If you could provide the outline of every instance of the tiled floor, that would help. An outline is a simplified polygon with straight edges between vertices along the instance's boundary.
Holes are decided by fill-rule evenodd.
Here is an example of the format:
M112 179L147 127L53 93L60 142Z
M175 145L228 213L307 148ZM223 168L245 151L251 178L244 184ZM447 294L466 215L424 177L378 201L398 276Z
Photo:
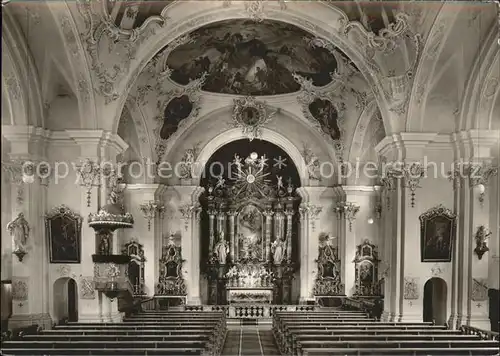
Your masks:
M275 356L280 355L278 350L274 342L274 338L270 327L256 326L243 326L237 328L235 327L228 330L228 332L222 354L224 356Z

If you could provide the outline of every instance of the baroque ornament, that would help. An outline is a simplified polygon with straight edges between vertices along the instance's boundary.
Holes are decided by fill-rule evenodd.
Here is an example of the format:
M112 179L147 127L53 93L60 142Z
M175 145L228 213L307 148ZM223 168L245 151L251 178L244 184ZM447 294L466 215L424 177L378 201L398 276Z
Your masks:
M99 84L96 87L96 91L104 97L106 105L118 99L119 95L116 89L117 82L127 73L131 62L135 57L137 51L142 43L148 38L156 32L157 28L165 25L167 19L162 16L155 16L149 17L139 28L129 29L123 29L116 26L108 12L107 1L97 2L93 2L85 0L77 0L78 9L84 20L86 29L82 35L89 56L91 61L91 68ZM116 63L112 68L108 68L103 62ZM107 45L108 49L107 53L101 50ZM104 54L108 58L100 58Z
M405 277L404 280L404 289L403 296L405 300L414 300L419 299L419 289L418 284L419 278L417 277Z
M99 187L101 184L101 173L103 173L100 166L95 162L90 159L85 159L77 168L77 174L80 185L87 189L87 207L91 207L91 195L93 187Z
M29 291L28 287L29 277L14 277L12 283L12 299L18 301L28 301Z
M167 149L168 145L175 141L179 134L180 129L184 127L188 127L198 116L201 106L201 90L206 78L205 72L201 77L190 82L185 86L181 88L167 91L160 90L159 95L160 98L157 102L157 109L159 113L155 119L158 123L156 128L154 129L154 133L157 139L155 150L157 162L161 161ZM169 118L165 117L168 105L172 100L182 98L187 97L189 102L192 107L190 112L187 117L181 119L177 119L177 126L172 134L166 138L161 138L161 131L166 122Z
M320 163L318 158L313 152L311 148L306 144L304 144L303 154L304 160L305 161L308 173L309 179L314 180L320 181L321 180L320 169Z
M181 164L180 168L181 170L180 175L182 179L189 179L193 178L193 167L199 153L199 151L200 143L196 143L193 147L186 150L181 160Z
M148 223L148 231L150 231L151 227L151 221L158 215L162 216L164 212L165 208L161 202L157 201L148 201L148 202L140 205L140 209Z
M238 99L234 99L234 102L231 125L234 127L238 127L242 129L243 134L251 141L256 138L260 138L262 135L262 127L271 120L278 111L279 110L270 110L264 102L257 101L254 97L249 96Z
M94 277L90 276L91 277L85 277L81 276L80 279L79 287L80 291L80 297L81 299L92 300L96 298L95 292Z

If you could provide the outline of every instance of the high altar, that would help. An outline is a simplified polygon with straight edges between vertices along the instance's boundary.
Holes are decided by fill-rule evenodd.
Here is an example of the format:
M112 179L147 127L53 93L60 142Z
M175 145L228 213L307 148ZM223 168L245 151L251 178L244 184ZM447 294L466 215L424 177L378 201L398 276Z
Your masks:
M270 173L266 171L267 159L253 152L243 161L238 155L234 156L233 165L236 171L236 178L228 182L221 176L215 184L209 186L206 191L204 210L208 217L208 234L209 244L206 268L209 285L209 304L248 303L262 303L291 304L291 286L293 273L297 266L292 263L293 241L294 232L293 223L296 211L297 201L294 188L290 179L286 187L283 183L283 177L277 176L277 184L271 184Z

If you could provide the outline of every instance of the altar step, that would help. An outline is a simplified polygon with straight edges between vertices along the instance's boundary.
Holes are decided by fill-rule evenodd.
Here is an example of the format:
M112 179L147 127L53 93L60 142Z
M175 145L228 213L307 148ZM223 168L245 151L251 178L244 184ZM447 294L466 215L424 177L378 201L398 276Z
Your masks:
M228 328L235 328L248 327L263 326L271 327L272 325L272 318L227 318L226 321Z

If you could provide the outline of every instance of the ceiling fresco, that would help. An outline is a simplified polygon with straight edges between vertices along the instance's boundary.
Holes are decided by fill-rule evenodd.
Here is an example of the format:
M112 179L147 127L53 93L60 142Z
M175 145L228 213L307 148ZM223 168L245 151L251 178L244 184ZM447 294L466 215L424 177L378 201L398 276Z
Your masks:
M314 85L323 86L331 82L331 75L338 66L334 56L323 48L313 47L308 44L314 37L310 34L294 26L275 21L229 20L203 27L192 32L193 42L184 44L172 51L167 60L167 64L172 70L171 79L180 85L185 85L190 81L199 77L205 71L208 75L202 90L211 92L241 95L273 95L291 93L300 90L300 86L292 76L294 72L312 80Z

